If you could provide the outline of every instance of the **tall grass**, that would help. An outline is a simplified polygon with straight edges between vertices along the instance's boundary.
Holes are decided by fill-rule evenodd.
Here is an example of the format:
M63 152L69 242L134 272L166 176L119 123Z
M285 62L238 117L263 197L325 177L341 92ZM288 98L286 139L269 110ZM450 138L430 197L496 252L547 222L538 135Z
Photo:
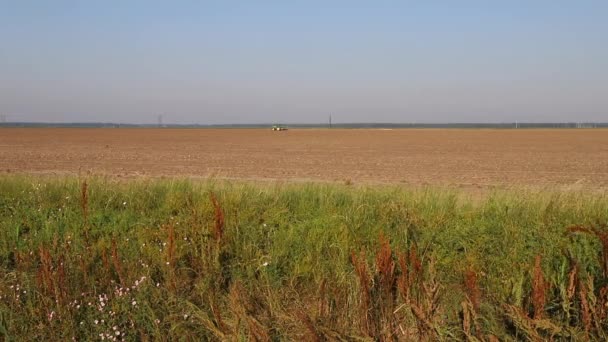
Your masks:
M333 184L297 184L170 180L117 181L110 179L45 178L18 176L0 177L0 339L8 340L175 340L385 340L486 340L607 339L608 280L607 275L608 197L599 194L510 191L492 193L480 200L446 189L409 190L397 187L357 187Z

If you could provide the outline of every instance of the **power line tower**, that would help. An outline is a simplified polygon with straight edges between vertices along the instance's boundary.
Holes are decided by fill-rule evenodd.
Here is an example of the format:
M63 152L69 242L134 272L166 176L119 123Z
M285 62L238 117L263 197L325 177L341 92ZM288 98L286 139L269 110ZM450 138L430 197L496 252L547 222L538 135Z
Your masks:
M5 124L7 119L7 115L3 114L1 115L0 116L0 123Z
M162 115L158 115L158 127L161 128L163 127L163 115L161 114Z
M332 126L332 117L330 113L329 118L329 127L331 130Z

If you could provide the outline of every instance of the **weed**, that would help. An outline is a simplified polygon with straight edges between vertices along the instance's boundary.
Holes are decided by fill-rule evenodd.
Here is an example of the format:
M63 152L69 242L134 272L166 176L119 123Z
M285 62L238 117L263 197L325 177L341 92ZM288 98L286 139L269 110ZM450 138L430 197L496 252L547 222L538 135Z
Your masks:
M568 194L501 192L471 202L442 190L417 190L379 186L346 187L341 184L258 184L220 181L150 180L115 181L111 179L39 178L13 175L0 177L0 340L155 340L363 340L393 341L398 340L606 340L608 295L607 248L608 197L596 194Z

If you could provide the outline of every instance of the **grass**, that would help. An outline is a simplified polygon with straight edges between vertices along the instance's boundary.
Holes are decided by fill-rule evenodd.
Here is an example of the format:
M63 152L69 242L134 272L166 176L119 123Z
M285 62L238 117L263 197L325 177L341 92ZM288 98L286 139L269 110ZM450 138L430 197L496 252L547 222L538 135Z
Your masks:
M496 192L475 201L460 193L443 189L410 190L397 187L358 187L336 184L297 184L170 180L128 180L1 176L0 181L0 335L3 340L270 340L487 340L607 339L606 308L608 304L608 197L600 194L513 191Z

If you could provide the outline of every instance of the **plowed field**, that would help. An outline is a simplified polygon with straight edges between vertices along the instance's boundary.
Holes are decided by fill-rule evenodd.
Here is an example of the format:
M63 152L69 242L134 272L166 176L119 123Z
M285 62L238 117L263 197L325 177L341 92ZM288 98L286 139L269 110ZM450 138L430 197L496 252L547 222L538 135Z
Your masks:
M143 175L150 176L185 176L254 179L307 180L395 183L443 185L466 187L508 186L515 185L608 188L608 130L595 129L563 130L471 130L410 129L380 130L375 129L345 130L295 129L283 132L273 132L269 129L146 129L0 128L0 171L13 173L74 174L86 172L124 177Z

